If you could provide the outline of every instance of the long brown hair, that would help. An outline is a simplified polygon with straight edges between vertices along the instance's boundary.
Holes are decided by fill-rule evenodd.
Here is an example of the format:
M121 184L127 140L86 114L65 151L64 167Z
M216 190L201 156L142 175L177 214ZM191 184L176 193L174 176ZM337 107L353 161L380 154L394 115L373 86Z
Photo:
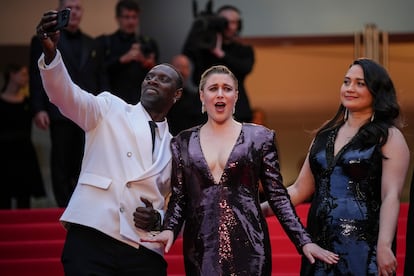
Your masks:
M368 122L360 128L359 133L360 133L359 138L364 144L368 145L377 143L381 146L386 143L388 136L388 129L393 126L401 129L403 125L400 115L400 107L397 101L396 91L393 83L388 73L384 67L372 60L367 58L361 58L353 61L353 62L349 67L356 65L361 66L364 74L364 79L368 89L373 98L373 102L372 107L374 115L373 120ZM346 119L345 117L346 109L341 103L335 116L323 125L316 131L316 135L322 132L333 129L344 123Z

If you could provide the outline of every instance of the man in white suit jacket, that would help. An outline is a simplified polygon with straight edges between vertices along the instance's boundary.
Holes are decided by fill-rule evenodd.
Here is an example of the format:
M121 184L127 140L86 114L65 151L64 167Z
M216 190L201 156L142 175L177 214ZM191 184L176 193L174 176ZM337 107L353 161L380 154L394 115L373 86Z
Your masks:
M61 218L62 223L69 228L62 256L62 260L66 275L166 275L166 263L163 257L163 244L141 242L140 238L151 234L151 230L155 227L155 218L159 217L165 207L166 198L170 192L171 159L170 146L171 137L165 117L172 105L180 98L182 91L182 78L175 68L167 64L158 65L151 69L142 84L141 101L136 105L130 105L107 91L95 96L82 90L71 80L56 46L59 39L59 32L46 31L56 24L56 11L45 13L37 28L37 34L42 43L43 53L38 62L44 87L51 102L59 107L60 111L83 129L86 135L85 150L80 177L71 199ZM154 153L149 121L156 121L158 133L155 138L155 148ZM142 213L142 219L134 222L133 214L136 210Z

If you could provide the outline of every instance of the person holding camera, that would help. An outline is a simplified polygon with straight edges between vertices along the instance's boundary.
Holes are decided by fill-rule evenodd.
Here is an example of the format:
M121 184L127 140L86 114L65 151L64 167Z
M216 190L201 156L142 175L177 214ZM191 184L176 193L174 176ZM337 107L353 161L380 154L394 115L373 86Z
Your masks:
M139 101L141 93L139 87L148 71L158 62L159 55L158 46L155 40L147 36L137 34L139 23L139 18L140 8L137 2L132 0L120 0L116 6L116 18L119 28L117 31L110 35L103 35L97 38L105 53L105 62L110 84L110 92L131 104L135 104Z
M243 122L251 122L252 118L252 113L246 89L244 83L246 78L253 68L255 60L253 48L249 45L242 44L238 39L242 24L240 11L236 7L229 5L224 5L218 9L215 14L205 13L196 18L184 45L183 50L183 54L187 55L194 66L193 79L194 83L199 83L202 74L205 70L214 65L224 65L230 69L235 75L239 82L239 92L234 115L237 120Z

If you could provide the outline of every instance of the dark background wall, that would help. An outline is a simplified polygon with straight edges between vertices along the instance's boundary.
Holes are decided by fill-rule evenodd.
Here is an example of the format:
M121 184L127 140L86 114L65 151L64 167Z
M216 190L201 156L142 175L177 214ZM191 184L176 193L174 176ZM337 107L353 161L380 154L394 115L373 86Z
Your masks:
M242 34L247 37L302 36L351 34L362 29L366 23L375 23L379 28L388 32L398 33L414 32L414 20L412 20L412 12L414 8L414 0L350 0L346 1L334 0L311 0L307 1L291 0L213 0L214 10L225 4L233 4L241 10L244 24ZM154 37L161 43L161 61L167 61L174 54L180 51L183 42L193 20L192 6L193 0L137 0L142 8L141 23L143 32ZM22 0L15 0L11 1L0 1L0 45L28 45L31 37L42 12L56 8L58 0L38 0L34 1ZM117 0L84 0L85 14L81 25L83 30L94 36L114 31L116 27L114 16L114 8ZM207 0L196 0L199 10L204 10Z
M350 0L346 1L332 0L311 0L307 1L291 0L213 0L214 10L225 4L230 4L239 8L242 12L243 26L242 35L247 37L302 36L352 34L363 29L365 24L374 23L381 29L392 33L405 32L414 32L414 20L412 20L412 12L414 8L414 1L410 0ZM174 54L180 51L182 44L193 20L192 7L193 0L175 0L171 1L159 0L141 0L142 11L142 28L145 32L157 38L161 45L161 58L166 61ZM204 10L207 0L197 0L199 10Z

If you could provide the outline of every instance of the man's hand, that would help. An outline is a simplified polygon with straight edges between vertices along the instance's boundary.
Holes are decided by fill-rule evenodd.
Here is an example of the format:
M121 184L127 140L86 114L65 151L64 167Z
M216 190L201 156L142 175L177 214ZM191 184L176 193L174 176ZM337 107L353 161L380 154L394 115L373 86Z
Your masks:
M152 68L152 67L156 65L155 53L151 53L147 56L144 56L142 60L141 59L141 63L143 67L148 69L148 70Z
M49 126L50 122L49 116L46 111L40 111L35 115L34 119L35 125L39 128L43 130L47 130Z
M59 40L60 35L60 31L50 31L57 23L57 11L49 11L44 13L39 24L37 25L36 30L37 37L40 39L45 57L45 63L48 64L53 60L56 54L57 50L57 44Z
M135 226L138 228L148 231L159 231L161 228L161 217L160 213L156 210L154 209L152 204L148 199L142 198L141 197L141 201L145 204L145 207L137 207L134 213L133 212Z
M142 53L140 44L138 43L133 43L131 46L130 50L120 57L119 61L124 64L132 62L136 62L141 63L143 67L149 69L156 65L155 55L156 54L152 53L147 56L146 56Z
M139 62L143 57L141 52L140 47L138 43L134 43L130 46L132 47L123 55L119 58L120 63L124 64L129 63L134 61Z
M222 43L223 37L221 33L217 33L216 45L215 46L213 49L211 49L212 54L216 56L218 58L223 58L225 54L225 53L222 48Z

